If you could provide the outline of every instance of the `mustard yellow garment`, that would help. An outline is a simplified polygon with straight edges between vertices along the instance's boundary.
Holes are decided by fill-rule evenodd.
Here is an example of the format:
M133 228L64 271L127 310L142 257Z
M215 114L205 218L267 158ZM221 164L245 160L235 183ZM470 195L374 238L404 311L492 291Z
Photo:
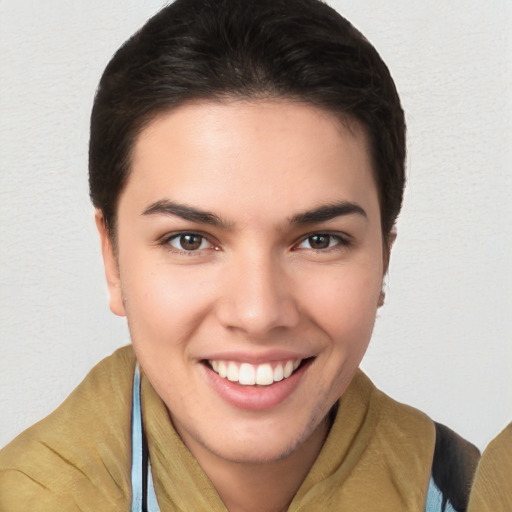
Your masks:
M131 348L124 348L97 365L56 411L46 418L24 432L0 452L0 512L20 512L129 511L131 492L130 474L131 454L131 392L135 357Z
M512 512L512 422L497 438L492 441L484 452L478 466L470 496L467 512Z
M22 434L0 452L0 512L36 511L41 512L89 512L128 511L130 507L130 424L132 380L135 360L131 347L124 347L97 365L80 385L54 413ZM422 413L394 401L376 389L360 371L341 399L337 417L321 452L290 506L289 511L323 512L327 511L388 512L423 512L430 475L435 439L434 424ZM145 431L147 435L156 493L162 512L227 511L211 482L173 429L164 405L147 380L142 376L142 400Z

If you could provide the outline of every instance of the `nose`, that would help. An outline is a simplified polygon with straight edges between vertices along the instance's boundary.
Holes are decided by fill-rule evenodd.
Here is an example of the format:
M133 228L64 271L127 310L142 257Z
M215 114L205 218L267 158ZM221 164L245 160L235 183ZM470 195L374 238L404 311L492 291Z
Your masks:
M226 270L228 275L224 282L222 297L217 304L217 317L221 324L227 328L242 331L247 336L255 339L267 337L272 331L281 328L291 328L297 325L299 321L299 310L293 292L293 280L277 261L269 255L254 255L242 256L230 265Z

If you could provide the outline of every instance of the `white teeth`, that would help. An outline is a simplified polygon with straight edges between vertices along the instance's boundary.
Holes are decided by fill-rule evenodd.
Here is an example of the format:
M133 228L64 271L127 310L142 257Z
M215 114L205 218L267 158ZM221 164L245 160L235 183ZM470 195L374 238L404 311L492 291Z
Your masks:
M277 382L283 380L284 376L283 370L283 366L280 364L278 364L275 369L273 379Z
M274 381L274 375L270 364L264 364L258 366L256 374L256 384L261 385L271 385Z
M221 361L221 362L218 363L218 373L222 378L226 378L227 376L227 369L225 363Z
M227 370L227 379L231 381L236 382L239 380L239 374L238 369L235 363L231 361L228 365Z
M292 373L294 368L293 362L292 361L288 361L285 366L283 370L283 372L284 378L288 378Z
M273 368L271 363L266 363L258 365L254 365L247 363L239 363L232 361L226 361L210 360L209 362L212 369L222 377L245 386L251 386L256 384L262 386L268 386L274 383L290 377L295 370L300 366L301 360L289 360L285 363L279 363Z
M238 380L240 384L245 385L254 385L256 382L254 368L250 364L244 363L240 367L239 378Z

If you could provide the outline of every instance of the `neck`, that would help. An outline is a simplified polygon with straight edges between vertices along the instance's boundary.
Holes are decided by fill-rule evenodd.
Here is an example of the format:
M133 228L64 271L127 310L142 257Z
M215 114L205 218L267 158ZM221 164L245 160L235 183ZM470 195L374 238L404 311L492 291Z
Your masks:
M209 477L227 508L231 512L283 512L287 510L296 493L309 472L321 449L328 431L328 421L323 421L310 437L288 456L276 461L252 463L235 462L220 458L210 452L193 453L205 472Z

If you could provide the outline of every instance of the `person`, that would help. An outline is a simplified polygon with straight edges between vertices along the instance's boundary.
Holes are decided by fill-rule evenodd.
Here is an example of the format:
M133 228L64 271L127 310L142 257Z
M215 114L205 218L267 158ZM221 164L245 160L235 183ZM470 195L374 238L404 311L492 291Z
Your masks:
M467 511L472 512L488 512L512 510L512 423L510 423L486 448L478 465L471 491Z
M346 20L319 0L178 0L160 11L116 52L100 81L91 117L89 177L113 314L127 317L132 343L100 363L53 414L26 431L0 452L0 510L180 510L187 511L464 510L479 454L475 447L419 411L394 401L376 388L358 368L369 342L378 308L384 303L383 286L404 189L405 130L404 115L391 74L372 45Z

